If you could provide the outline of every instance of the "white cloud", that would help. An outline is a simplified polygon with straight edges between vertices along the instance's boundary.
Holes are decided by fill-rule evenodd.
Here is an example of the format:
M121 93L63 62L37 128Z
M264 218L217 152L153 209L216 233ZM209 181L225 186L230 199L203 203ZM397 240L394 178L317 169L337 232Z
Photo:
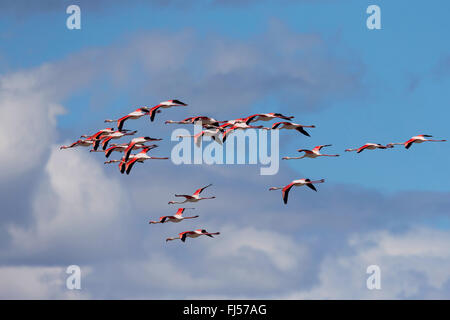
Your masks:
M60 150L54 144L45 168L46 176L39 187L33 201L32 212L34 222L31 227L11 226L9 230L12 238L13 252L20 254L41 254L56 248L63 248L68 251L75 249L85 251L98 250L103 247L104 251L118 250L117 246L120 241L121 233L118 229L120 218L127 214L128 203L125 192L116 178L107 176L102 165L93 158L91 154L72 149ZM104 237L109 234L114 234L115 241L111 243L105 242L105 240L111 241L111 237Z
M21 72L0 78L0 117L1 121L0 132L0 148L2 152L0 159L0 177L3 179L23 173L41 163L41 159L48 150L48 146L53 140L56 134L56 116L64 112L64 108L55 101L53 90L47 90L40 85L40 81L50 71L46 66L34 72Z
M253 251L259 252L264 254L278 270L284 272L295 269L299 266L299 262L307 256L307 248L301 244L297 243L289 236L273 231L256 229L253 227L233 227L230 226L223 228L225 236L223 240L217 243L214 247L209 249L209 253L212 257L216 257L233 259L243 259L245 256Z
M366 235L354 235L348 240L352 253L342 254L329 253L320 265L319 276L319 284L310 290L300 290L281 297L291 299L390 299L413 298L432 299L438 297L443 298L450 294L447 287L450 282L450 249L448 245L450 238L448 232L421 227L399 234L382 231L373 232ZM378 265L381 270L381 290L369 290L366 286L366 281L369 276L366 272L367 267L371 265Z

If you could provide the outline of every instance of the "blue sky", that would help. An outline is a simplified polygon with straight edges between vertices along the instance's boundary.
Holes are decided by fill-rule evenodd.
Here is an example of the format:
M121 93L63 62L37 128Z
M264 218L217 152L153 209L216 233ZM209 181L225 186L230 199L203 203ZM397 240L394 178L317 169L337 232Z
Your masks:
M182 1L132 1L126 6L117 1L91 3L80 0L82 30L67 30L65 7L73 2L47 0L37 6L21 1L0 3L0 99L3 104L5 137L24 122L34 136L10 137L11 141L24 142L23 150L32 150L34 158L14 167L6 154L2 171L6 213L1 226L5 234L4 254L0 256L4 274L54 274L72 260L78 260L91 271L91 289L79 297L154 298L154 289L167 298L186 298L187 294L170 295L171 283L150 282L140 285L132 275L134 271L146 273L149 268L171 268L183 259L202 250L206 252L200 259L212 258L217 269L227 268L223 261L228 258L236 264L228 276L236 280L254 266L251 262L266 263L260 275L274 271L287 274L307 259L311 262L287 292L281 289L289 280L287 275L274 278L261 287L251 282L228 289L218 283L215 291L201 285L197 297L252 297L251 291L258 297L309 298L448 297L450 278L432 279L434 261L441 259L450 264L450 254L446 248L429 258L419 239L416 250L426 266L410 272L424 272L429 282L422 284L423 291L409 293L400 285L389 292L371 296L358 287L333 296L322 294L340 282L323 283L317 269L323 270L333 256L330 242L342 247L340 253L350 263L366 262L368 252L387 265L407 268L415 260L390 259L385 244L400 247L416 233L426 239L436 231L439 242L448 237L450 177L447 167L450 157L449 143L429 143L413 146L409 151L401 148L344 154L344 149L360 146L367 142L385 143L405 141L416 134L432 134L438 139L449 139L450 65L450 45L444 34L450 27L448 2L372 1L289 1L196 1L186 4ZM281 156L296 156L296 149L323 144L334 144L327 152L342 154L338 159L306 159L282 162L277 176L256 177L258 170L235 166L180 166L156 164L156 179L142 166L135 170L146 178L159 181L160 191L135 177L117 176L116 167L103 167L101 158L78 149L56 154L55 146L77 139L79 135L104 127L103 119L116 118L133 110L137 105L151 105L173 97L190 103L186 112L167 111L163 118L175 120L204 113L220 120L263 112L278 112L295 116L295 122L316 125L309 138L290 131L281 132ZM107 184L113 186L120 203L110 204L111 216L92 199L79 209L103 218L90 221L93 233L103 234L106 230L95 224L107 219L126 245L140 246L144 251L153 249L140 242L154 243L163 234L147 234L148 225L124 219L123 212L135 212L142 219L168 212L164 202L149 209L137 194L153 191L152 202L175 192L172 181L180 175L199 178L194 185L186 180L179 185L189 189L212 181L222 195L237 196L250 189L247 200L236 200L237 204L248 206L262 197L267 201L256 204L251 216L230 219L206 218L206 223L244 238L243 228L252 236L260 231L273 241L264 248L250 241L242 248L236 242L218 244L226 252L220 257L208 246L186 249L176 247L169 254L163 244L146 257L128 256L125 248L106 252L104 257L92 262L96 247L83 254L86 244L75 234L70 233L74 244L66 255L56 245L65 229L74 225L57 225L69 213L64 209L71 200L64 193L91 190ZM295 193L300 202L283 207L278 195L265 194L268 186L285 184L304 175L328 180L320 195ZM98 276L100 270L110 261L125 258L133 261L131 269L123 265L117 270L129 276L122 281L131 284L121 293L107 293L102 285L111 275ZM170 153L170 126L138 120L133 127L146 134L163 137L166 143L158 150L158 157ZM381 30L368 30L366 9L371 3L381 7ZM67 162L70 169L100 170L96 178L70 175L60 163ZM282 213L293 219L292 228L283 223L272 231L273 215ZM194 270L200 266L192 263L180 281L195 282ZM25 185L30 194L18 209L15 200ZM39 204L55 213L48 227ZM49 286L47 298L67 297L58 290ZM304 231L301 248L296 248L290 241L299 242L295 226ZM33 297L34 291L24 292L17 290L17 297ZM27 247L21 242L37 238L36 247ZM73 224L84 230L86 222L77 219ZM124 225L135 231L128 240ZM74 180L73 184L58 182L61 177ZM213 211L214 205L206 204L199 208ZM24 109L30 119L19 122L22 115ZM288 249L280 253L273 242ZM51 203L52 194L58 195L61 200ZM253 214L262 218L255 227ZM173 234L184 226L169 227ZM216 276L212 271L200 283ZM324 228L331 233L320 240ZM106 189L99 197L110 198ZM235 262L244 253L245 262ZM288 235L283 233L281 227L288 227ZM373 237L379 242L371 248ZM5 138L3 149L10 147ZM297 217L306 208L311 211ZM23 212L15 218L11 212ZM322 226L321 218L329 220Z
M258 4L245 4L228 6L193 4L184 9L177 8L177 4L159 5L146 5L139 3L128 8L112 5L83 12L81 31L69 31L64 28L66 16L56 10L40 13L29 12L22 17L12 16L3 17L0 27L2 31L2 66L4 70L15 70L36 66L49 61L61 59L73 53L87 48L107 46L121 41L137 33L155 30L170 32L191 30L201 37L218 34L235 39L248 39L264 32L272 19L278 19L294 31L318 33L331 44L328 49L335 55L354 58L361 66L361 82L364 86L354 99L337 99L326 101L327 107L319 113L308 113L302 116L302 120L320 124L325 130L316 130L313 140L304 142L309 145L327 143L333 143L338 151L372 141L384 143L405 140L412 135L426 133L442 136L446 135L445 120L448 116L449 93L445 89L449 79L436 79L434 74L440 60L450 52L449 44L443 40L441 30L448 28L449 23L445 16L447 4L413 5L405 1L382 1L378 4L383 7L382 30L371 31L365 27L365 9L370 2L360 1L322 1L311 3L288 1L282 6L269 1ZM449 160L449 149L445 146L425 146L426 150L410 150L414 161L400 153L360 155L365 160L353 162L354 155L346 155L337 162L339 167L330 167L327 173L333 180L364 185L390 191L403 190L405 186L427 190L449 190L450 179L429 180L434 171L432 164L426 169L422 164L438 156L444 163ZM76 93L64 102L72 111L60 120L60 125L75 126L84 119L79 114L81 106L95 108L89 100L92 91L104 89L104 84L100 81L86 91ZM252 112L270 111L277 99L276 94L273 100L252 103ZM125 108L130 98L125 91L112 101L112 109ZM410 169L423 172L421 179L412 178L408 171L396 170L406 161L412 161ZM384 164L394 170L366 171L375 166L380 160L390 161ZM307 163L316 171L323 167L322 162ZM293 151L300 146L301 142L290 145ZM337 131L334 139L329 139L330 131ZM300 169L298 163L289 163L296 169ZM147 100L136 103L147 104ZM396 179L391 179L394 172Z

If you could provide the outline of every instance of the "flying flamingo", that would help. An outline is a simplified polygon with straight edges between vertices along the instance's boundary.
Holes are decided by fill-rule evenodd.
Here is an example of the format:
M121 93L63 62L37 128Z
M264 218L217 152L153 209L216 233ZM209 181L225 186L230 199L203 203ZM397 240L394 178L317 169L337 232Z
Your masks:
M315 128L315 125L303 125L297 124L290 122L277 122L272 125L272 129L294 129L303 134L309 137L310 137L309 133L302 128Z
M127 175L129 174L134 164L137 162L143 163L146 160L155 159L162 160L166 160L170 158L166 157L152 157L146 154L152 148L144 148L139 153L135 154L132 158L127 161L125 166L122 165L121 170L122 175L125 171Z
M125 150L124 151L124 160L127 161L128 161L129 156L134 147L139 144L140 145L144 144L145 142L152 141L160 141L163 139L152 138L147 136L145 137L140 137L132 139Z
M269 191L275 190L282 189L282 197L285 204L287 204L288 200L288 196L289 192L293 186L303 186L305 185L312 189L312 190L317 191L317 190L313 184L322 183L326 181L324 179L312 181L309 179L299 179L293 181L289 184L283 187L273 187L269 188Z
M412 145L413 143L432 142L443 142L447 141L445 140L426 139L434 136L431 135L428 135L422 134L423 135L418 135L413 137L407 141L403 143L391 143L387 145L404 145L406 149L409 149Z
M123 158L119 159L117 159L109 160L105 161L104 164L119 163L119 168L121 172L122 170L121 171L122 165L120 164L126 164L126 160L125 162ZM136 155L135 154L131 154L129 158L129 159L133 159Z
M107 147L109 142L113 139L118 139L124 136L131 135L133 135L138 132L137 131L133 131L129 132L125 131L116 131L112 133L111 133L106 137L103 138L101 143L102 145L102 149L105 150L106 150ZM94 150L96 150L95 145L94 146Z
M104 151L91 149L90 152L103 152L105 153L105 157L108 158L114 151L121 152L125 151L129 144L128 143L124 143L122 144L113 144L108 148ZM152 149L158 147L158 145L152 144L154 145L136 144L135 144L132 149L133 150L138 150L144 148L150 148Z
M159 221L149 221L149 224L155 224L168 222L172 222L177 223L183 220L188 219L192 219L200 217L197 215L188 217L184 217L183 214L184 210L187 209L196 209L194 208L179 208L175 215L169 216L163 216L159 218Z
M188 202L197 202L201 200L209 199L213 199L216 198L215 196L211 197L200 197L200 193L205 189L212 185L212 184L207 185L207 186L200 188L193 193L195 194L189 195L177 195L176 193L175 197L183 197L186 199L183 201L179 202L173 201L169 201L168 204L180 204Z
M189 124L193 123L192 119L195 117L190 117L185 119L184 119L180 121L167 120L166 119L165 124Z
M81 139L69 145L64 145L59 148L62 149L66 149L75 147L80 146L87 147L85 146L90 146L95 142L92 140L81 140Z
M107 136L115 131L114 128L107 128L100 130L92 135L83 135L79 137L82 138L86 138L86 140L95 141L96 141L103 138L103 137Z
M198 230L191 231L187 231L179 233L178 237L170 237L166 239L166 243L168 241L176 240L180 239L184 243L187 237L192 238L196 238L203 235L208 236L213 238L213 235L219 235L220 233L221 232L210 233L208 232L204 229L196 229Z
M238 118L238 119L222 121L219 121L217 122L222 123L223 124L219 126L223 128L224 128L228 127L233 126L240 123L245 123L247 118Z
M358 153L359 153L365 150L384 149L393 148L393 146L392 144L388 144L385 146L382 145L377 143L367 143L362 146L358 148L348 149L344 150L347 152L355 151Z
M286 120L290 120L294 118L294 116L285 116L279 113L267 113L265 114L255 114L250 116L246 118L246 123L249 124L252 122L261 121L269 121L273 119L278 118Z
M299 149L296 151L300 152L304 152L304 155L299 157L285 157L281 158L284 160L297 159L301 159L306 157L309 158L316 158L322 156L334 157L338 157L340 155L336 154L331 155L329 154L322 154L321 155L320 150L325 147L331 146L331 144L327 145L321 145L317 146L311 150L305 149Z
M196 124L200 122L202 126L209 125L217 127L219 126L219 122L215 119L210 117L202 116L196 116L194 117L190 117L180 121L176 121L168 120L164 122L167 124L173 123L178 124Z
M131 119L137 119L149 114L150 112L150 108L145 106L139 108L132 112L120 118L115 120L107 119L103 122L117 122L117 127L119 131L122 131L123 126L125 121Z
M151 108L149 112L150 118L150 119L153 123L156 113L158 113L162 110L158 110L161 108L170 108L176 106L186 106L188 105L178 100L174 99L175 100L170 100L161 102L157 105Z
M229 133L233 132L235 130L255 129L261 129L265 127L261 126L253 126L248 124L244 122L240 123L237 123L235 124L229 128L223 133L222 142L226 142L225 141Z

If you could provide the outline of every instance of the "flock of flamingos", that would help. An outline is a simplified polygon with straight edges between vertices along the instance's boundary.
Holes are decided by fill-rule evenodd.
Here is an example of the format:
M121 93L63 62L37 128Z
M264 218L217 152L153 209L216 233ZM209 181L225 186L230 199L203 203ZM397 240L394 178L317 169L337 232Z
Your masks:
M147 143L163 140L146 136L133 138L127 143L118 144L114 143L109 144L111 140L134 135L138 131L131 131L123 128L125 121L133 119L137 119L148 115L153 123L157 113L161 113L162 109L177 107L184 107L188 105L176 99L162 102L153 107L141 107L130 113L116 120L104 120L108 123L112 122L117 123L117 131L113 128L105 128L91 135L82 135L79 140L67 146L61 146L60 150L80 146L91 147L90 152L104 152L106 159L114 152L124 153L121 159L104 161L106 163L118 163L120 173L128 174L137 162L142 163L147 160L154 159L170 159L166 157L155 157L147 155L149 151L159 146ZM285 116L279 113L267 113L263 114L255 114L247 117L224 121L218 121L213 118L204 116L190 117L180 121L168 120L164 123L187 124L196 124L202 126L202 131L193 136L195 145L200 146L203 136L209 136L218 143L222 144L233 130L244 130L249 128L271 130L282 129L295 130L304 135L311 136L304 128L315 128L315 125L303 125L290 122L293 116ZM421 134L413 137L402 143L389 143L385 145L377 143L367 143L358 148L346 149L346 152L355 151L359 153L365 150L386 149L392 148L396 145L402 145L408 150L414 143L431 142L443 142L447 140L433 140L431 135ZM294 187L306 186L317 192L315 184L323 183L325 179L313 180L305 178L294 180L284 187L272 187L268 190L282 190L283 203L287 204L289 191ZM320 145L310 149L298 149L303 155L296 157L283 157L282 160L323 157L321 156L335 157L339 154L322 154L321 149L332 145ZM175 197L183 197L184 201L170 201L169 204L195 203L201 200L212 199L216 197L201 197L200 195L210 184L195 191L192 195L176 194ZM150 224L173 222L177 223L183 220L198 218L198 216L183 216L184 210L193 208L179 208L175 215L159 217L159 221L149 221ZM185 242L187 237L194 238L204 235L212 237L220 232L211 233L202 228L197 230L181 232L177 237L170 237L165 241L178 240ZM251 123L259 121L269 121L275 119L280 119L285 121L275 123L269 128L251 125ZM133 150L140 151L133 154Z

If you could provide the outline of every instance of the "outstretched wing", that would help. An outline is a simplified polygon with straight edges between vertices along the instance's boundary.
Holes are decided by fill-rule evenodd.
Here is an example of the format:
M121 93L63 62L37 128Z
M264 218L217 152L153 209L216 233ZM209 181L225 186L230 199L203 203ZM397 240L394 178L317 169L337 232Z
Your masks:
M124 123L129 117L129 115L127 115L117 120L117 127L118 131L121 131L123 127Z
M303 129L303 127L297 127L296 130L305 135L309 137L310 137L310 134L308 132Z
M205 189L212 185L213 184L210 184L206 186L195 191L196 192L192 195L198 195Z
M105 157L108 158L115 149L119 147L117 146L113 146L111 147L106 150L105 151Z
M162 223L166 222L166 220L170 217L168 216L164 216L160 217L160 222Z
M409 149L416 139L411 139L405 142L405 148L408 149Z
M289 192L293 186L294 184L292 183L286 186L282 189L282 197L285 204L287 204L288 200L288 196Z
M127 161L128 161L130 155L133 148L134 148L135 144L136 143L130 143L126 149L125 148L124 155L124 160Z
M255 114L253 115L252 115L246 118L245 122L248 126L251 122L254 122L254 119L259 116L261 115L259 114Z
M179 208L175 214L175 215L180 216L182 215L185 209L186 208Z
M213 235L209 234L206 233L208 233L206 229L203 229L201 230L202 234L203 234L210 237L214 238Z
M138 158L133 158L133 159L127 162L126 167L126 174L128 175L130 172L133 166L138 160Z
M367 143L366 145L364 145L361 147L357 149L357 153L359 153L366 149L368 147Z
M276 122L278 123L274 123L272 126L272 129L276 129L282 124L284 124L284 122Z
M311 183L307 183L306 186L317 192L317 190L313 184Z
M106 149L108 145L109 141L111 141L112 137L108 137L104 139L102 143L102 149L105 150L106 150Z
M182 242L185 242L187 234L190 232L188 231L184 232L183 232L179 234L180 238Z
M332 145L320 145L315 147L314 146L313 151L320 151L323 147L327 147Z
M149 114L150 116L150 120L153 122L158 109L161 107L158 105L150 109Z
M184 197L188 199L192 199L193 197L190 195L180 195L176 194L173 196L178 197Z

